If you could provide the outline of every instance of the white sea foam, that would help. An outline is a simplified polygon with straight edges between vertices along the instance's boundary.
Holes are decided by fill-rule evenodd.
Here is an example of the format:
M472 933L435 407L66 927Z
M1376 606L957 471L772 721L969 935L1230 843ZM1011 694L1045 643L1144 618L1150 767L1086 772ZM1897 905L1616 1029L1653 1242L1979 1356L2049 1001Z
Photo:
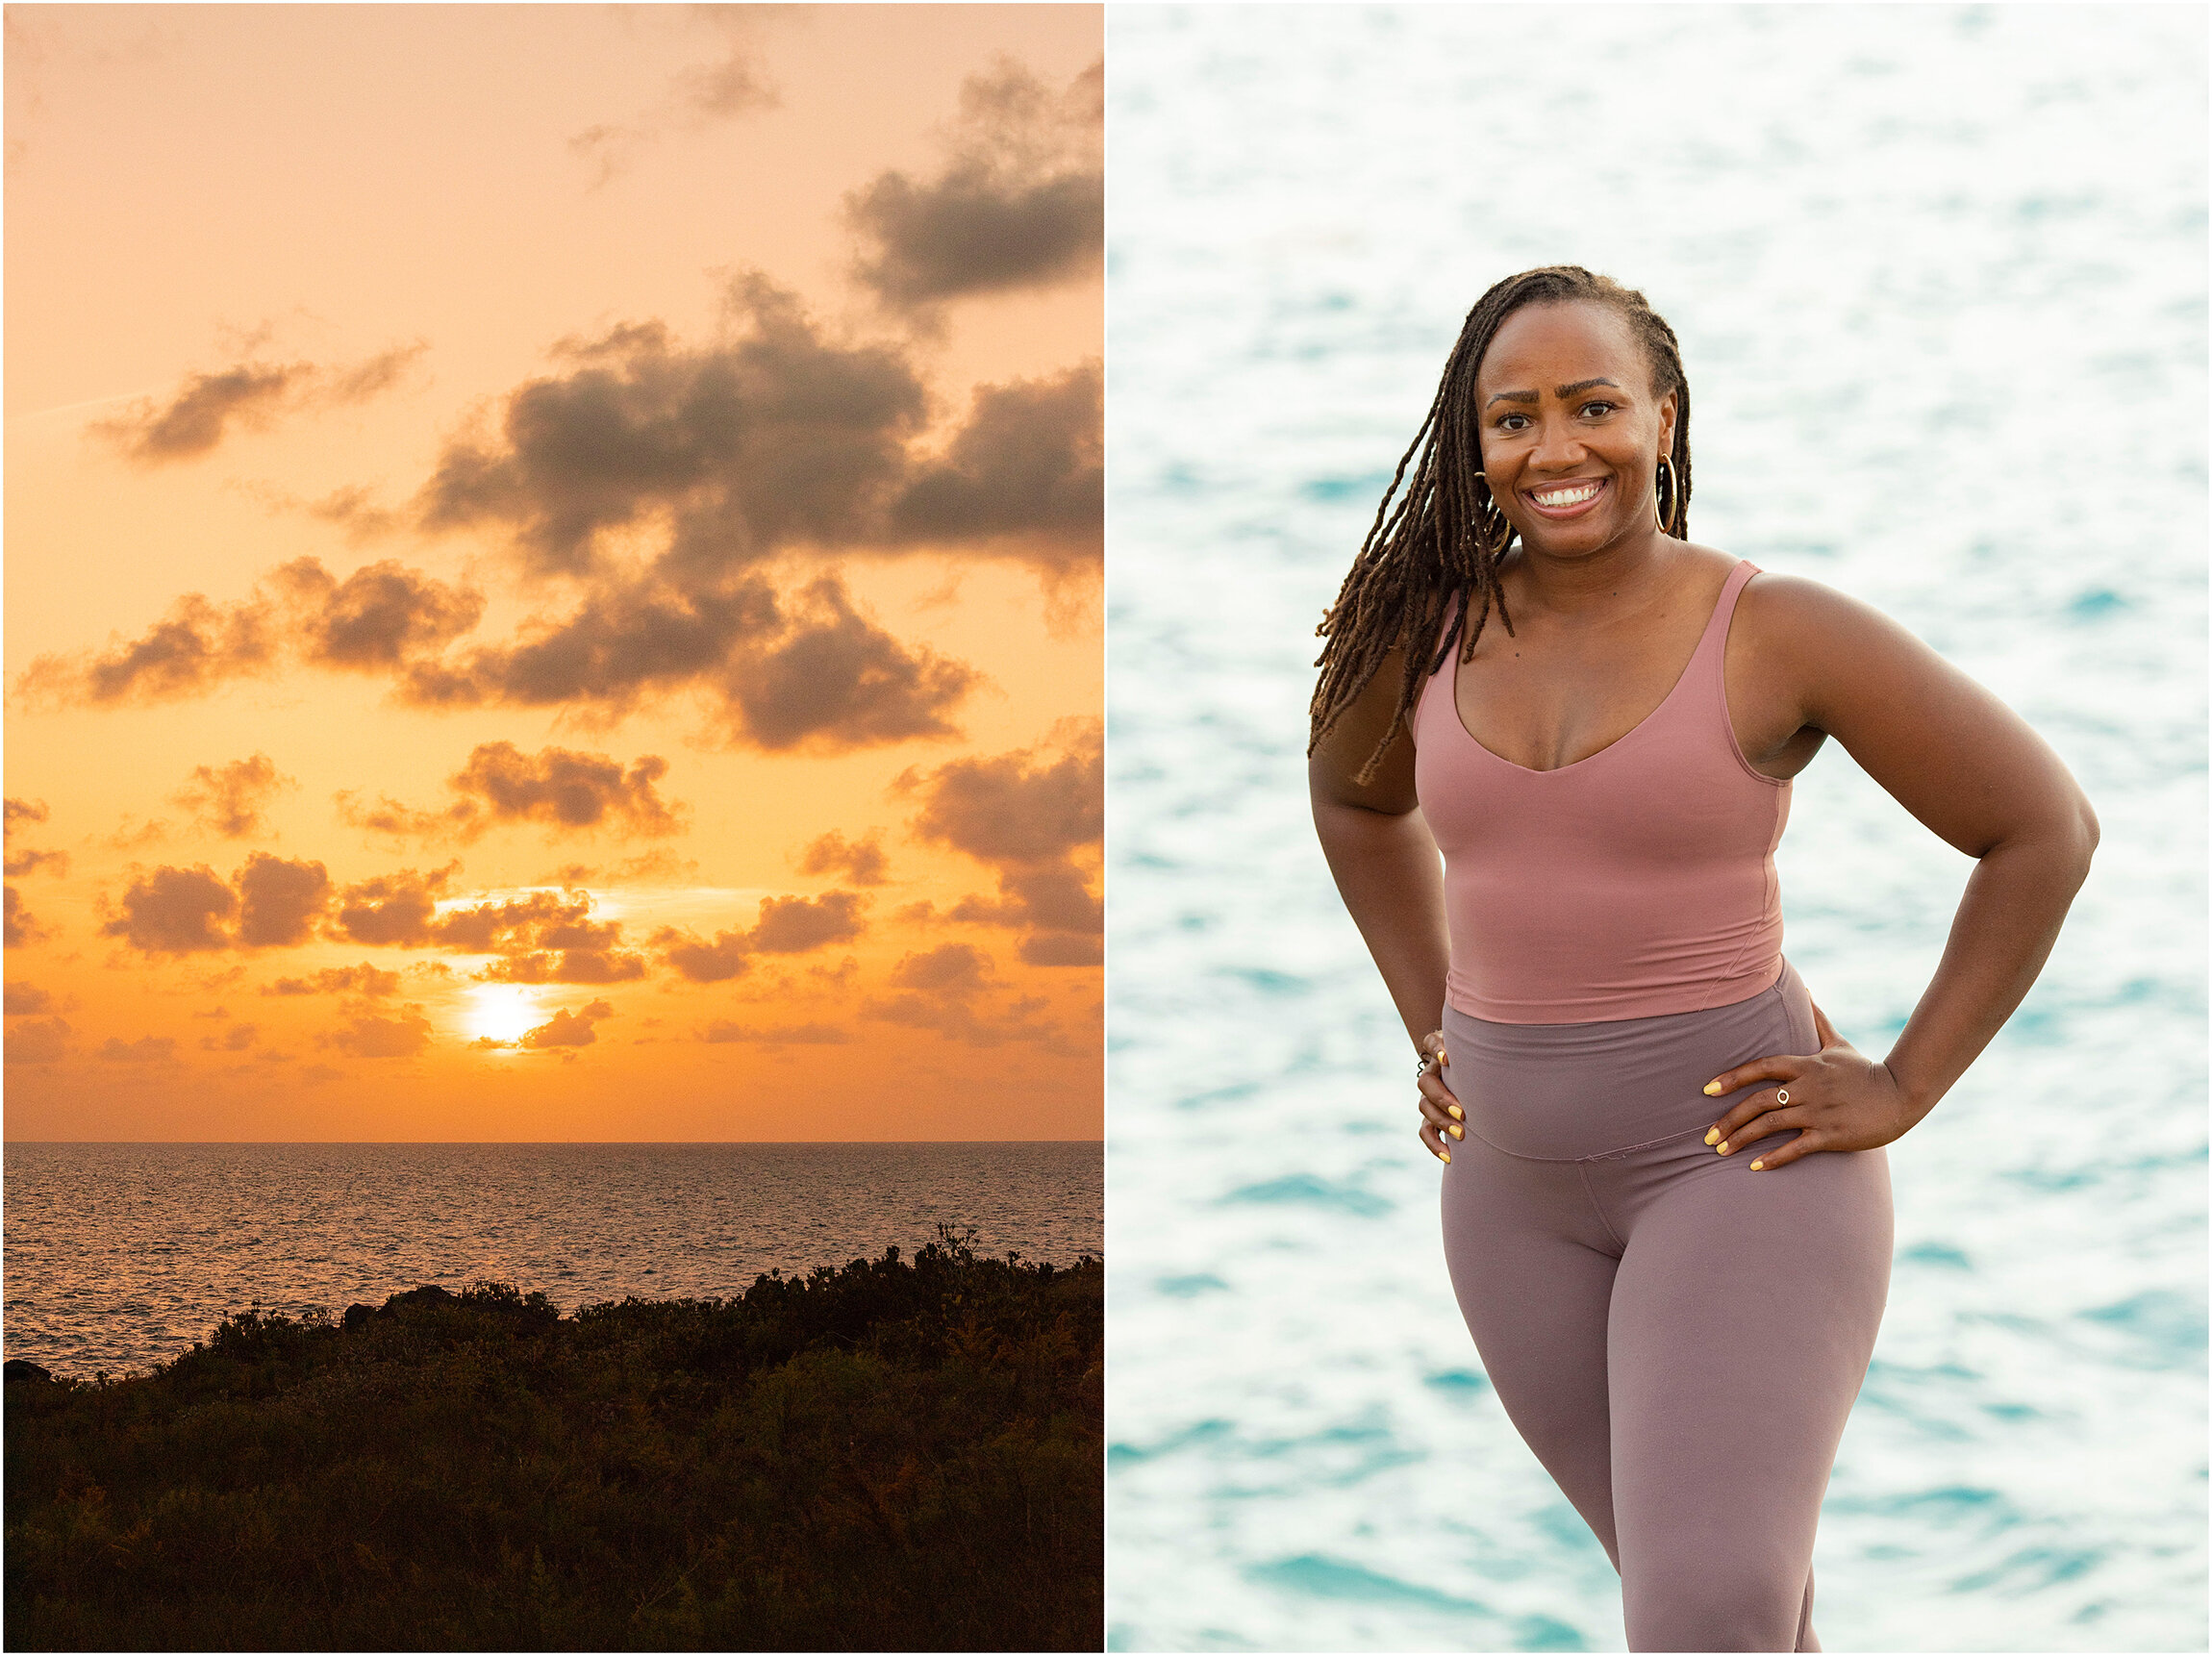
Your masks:
M1415 1142L1407 1045L1313 842L1301 773L1313 632L1423 410L1466 307L1495 278L1537 263L1578 262L1642 287L1681 334L1695 396L1696 539L1873 601L2010 701L2075 769L2104 826L2098 865L2037 990L1968 1078L1892 1154L1898 1252L1886 1324L1828 1493L1818 1555L1820 1634L1839 1651L2204 1648L2204 38L2198 8L1745 7L1116 8L1110 12L1110 1641L1117 1649L1621 1649L1617 1583L1602 1554L1503 1418L1452 1303L1436 1235L1435 1168ZM1789 955L1846 1034L1879 1051L1926 982L1970 867L1830 747L1799 782L1781 860ZM1780 1292L1745 1260L1744 1293Z

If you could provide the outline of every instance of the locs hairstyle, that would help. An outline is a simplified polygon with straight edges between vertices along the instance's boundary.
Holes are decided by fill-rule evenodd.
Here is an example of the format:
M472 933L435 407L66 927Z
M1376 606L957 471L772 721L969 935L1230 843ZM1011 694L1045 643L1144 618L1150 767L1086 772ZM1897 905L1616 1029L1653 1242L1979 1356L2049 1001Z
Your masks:
M1685 537L1691 486L1690 398L1675 335L1639 291L1574 264L1533 268L1498 282L1484 293L1468 314L1423 424L1397 467L1352 567L1316 632L1328 640L1315 665L1322 669L1310 705L1309 756L1375 676L1395 648L1405 653L1395 715L1383 738L1356 774L1362 784L1372 778L1425 674L1440 666L1456 638L1461 661L1468 659L1494 605L1509 635L1514 631L1496 572L1518 534L1492 497L1483 468L1475 382L1483 360L1503 319L1524 305L1584 301L1604 305L1626 317L1649 359L1654 399L1674 390L1678 398L1670 467L1673 484L1663 509L1667 534ZM1446 607L1456 610L1450 630L1431 661L1425 641L1437 637ZM1390 507L1410 464L1415 473L1395 512Z

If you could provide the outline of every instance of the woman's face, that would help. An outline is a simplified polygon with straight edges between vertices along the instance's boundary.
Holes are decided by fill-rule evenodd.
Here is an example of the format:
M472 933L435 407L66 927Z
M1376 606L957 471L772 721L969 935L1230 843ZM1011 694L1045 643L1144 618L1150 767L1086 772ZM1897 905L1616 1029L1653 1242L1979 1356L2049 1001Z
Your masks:
M1658 460L1671 451L1677 398L1653 399L1648 361L1626 319L1611 309L1585 301L1523 306L1501 323L1477 373L1476 395L1483 466L1494 496L1531 552L1559 557L1581 558L1642 537L1656 536L1655 476Z

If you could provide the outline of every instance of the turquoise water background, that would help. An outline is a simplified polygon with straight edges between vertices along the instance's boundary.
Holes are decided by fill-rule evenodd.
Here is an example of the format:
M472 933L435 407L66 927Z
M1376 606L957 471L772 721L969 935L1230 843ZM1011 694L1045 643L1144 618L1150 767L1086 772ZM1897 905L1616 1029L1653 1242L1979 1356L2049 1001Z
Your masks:
M1437 1236L1435 1166L1417 1143L1407 1044L1313 842L1301 758L1319 620L1423 410L1467 307L1496 278L1538 263L1579 262L1641 287L1681 334L1694 397L1695 538L1880 606L2022 711L2073 766L2102 816L2098 863L2040 984L1990 1050L1928 1119L1892 1148L1898 1246L1886 1323L1825 1499L1815 1621L1828 1650L2182 1650L2205 1648L2205 13L2199 7L1109 8L1110 1641L1114 1649L1622 1649L1617 1578L1500 1412L1451 1300ZM1799 781L1780 859L1789 955L1846 1035L1880 1052L1926 983L1969 867L1831 747ZM1744 1260L1744 1295L1787 1292Z

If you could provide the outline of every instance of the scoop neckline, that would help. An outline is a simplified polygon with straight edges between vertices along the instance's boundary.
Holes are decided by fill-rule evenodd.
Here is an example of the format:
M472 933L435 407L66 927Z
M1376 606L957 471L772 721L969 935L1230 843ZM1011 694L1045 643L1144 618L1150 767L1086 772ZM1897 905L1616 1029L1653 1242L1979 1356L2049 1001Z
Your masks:
M1543 769L1521 765L1493 751L1467 728L1457 698L1457 674L1462 662L1456 649L1452 652L1451 674L1447 687L1453 723L1468 742L1497 764L1528 776L1552 776L1582 767L1621 747L1649 725L1680 693L1707 642L1728 594L1727 587L1747 565L1757 571L1747 560L1740 560L1725 579L1693 651L1661 701L1623 734L1594 752L1565 765Z

